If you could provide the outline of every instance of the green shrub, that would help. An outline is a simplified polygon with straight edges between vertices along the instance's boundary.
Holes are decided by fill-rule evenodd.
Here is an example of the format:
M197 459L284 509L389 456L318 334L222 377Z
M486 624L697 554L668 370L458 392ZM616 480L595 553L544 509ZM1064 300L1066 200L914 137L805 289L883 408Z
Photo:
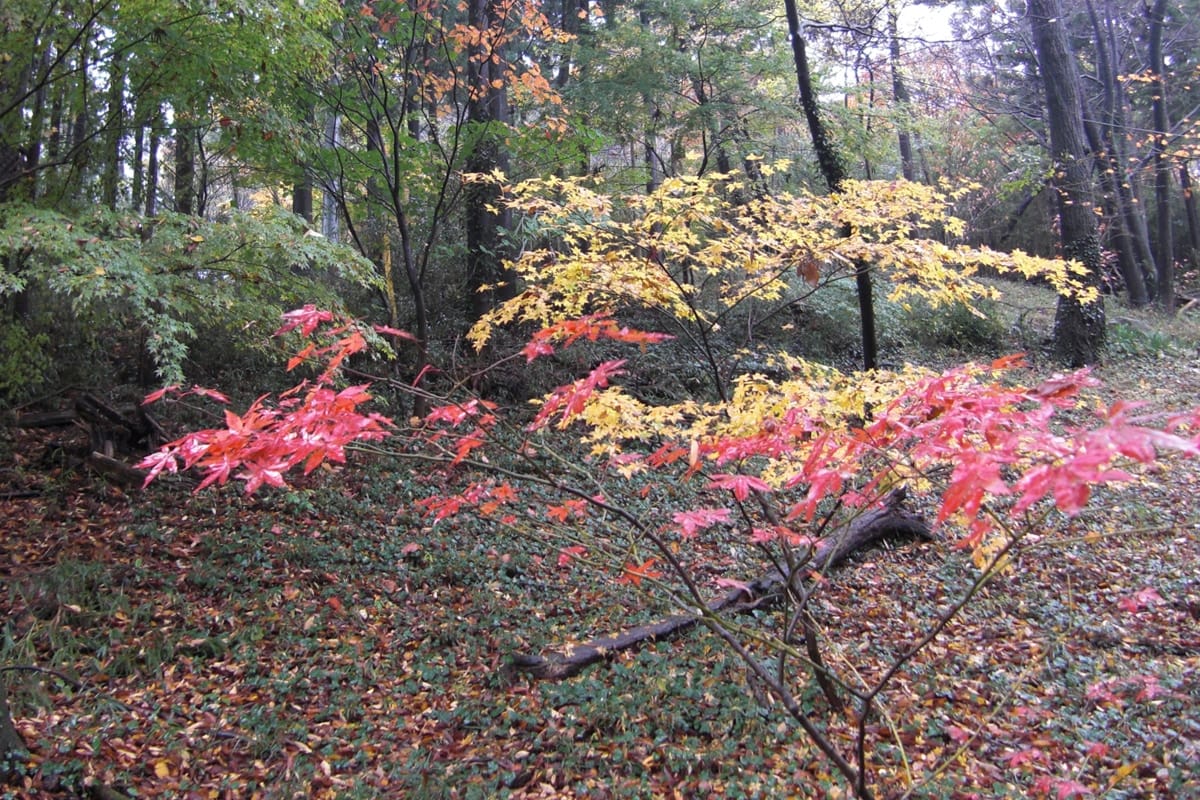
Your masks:
M977 313L963 304L958 304L933 308L924 303L914 303L911 310L904 315L903 326L904 334L913 341L926 347L943 347L966 353L983 353L991 355L1000 351L1007 335L997 304L992 301L977 301L976 306Z
M31 332L20 320L0 321L0 404L7 406L16 405L33 397L44 384L52 372L50 353L50 336L44 332Z

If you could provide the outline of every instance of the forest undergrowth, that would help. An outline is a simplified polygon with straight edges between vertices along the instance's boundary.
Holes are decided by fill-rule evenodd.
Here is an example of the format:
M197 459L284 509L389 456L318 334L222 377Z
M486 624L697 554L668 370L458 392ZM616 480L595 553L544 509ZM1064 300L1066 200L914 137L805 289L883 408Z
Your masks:
M0 667L39 667L2 672L15 725L29 749L0 798L96 796L214 798L845 797L846 789L787 719L748 690L744 666L703 629L628 652L564 682L536 682L507 667L512 654L556 649L668 613L607 576L562 568L537 532L456 519L431 527L408 499L431 478L361 457L337 472L320 470L286 490L241 497L235 489L193 495L183 483L160 482L147 491L125 491L69 468L61 441L17 430L3 443L8 481L39 488L39 496L0 500ZM881 797L1200 798L1200 576L1200 463L1168 459L1139 474L1137 482L1099 493L1088 512L1033 532L1011 569L991 581L949 630L908 664L882 698L885 712L869 731L874 786ZM926 628L974 577L970 555L937 538L861 553L822 585L815 607L831 661L868 679ZM1194 326L1185 319L1166 328L1130 312L1111 324L1109 361L1097 369L1107 399L1132 398L1166 410L1194 404L1200 382ZM1006 296L1003 349L1035 349L1049 318L1046 294L1029 291ZM763 570L751 551L700 538L698 559L750 580ZM804 698L814 711L833 715L815 689ZM962 359L958 350L928 353L930 361ZM1034 357L1034 369L1049 374L1053 366Z

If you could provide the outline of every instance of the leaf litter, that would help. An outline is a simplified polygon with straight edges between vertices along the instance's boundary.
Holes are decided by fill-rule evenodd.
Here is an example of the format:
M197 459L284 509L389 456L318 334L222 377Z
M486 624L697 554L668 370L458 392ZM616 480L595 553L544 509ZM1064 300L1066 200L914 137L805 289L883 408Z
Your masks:
M132 495L66 472L46 471L44 496L0 501L4 665L37 665L81 682L79 690L47 673L6 672L10 706L29 752L5 798L73 797L98 784L135 796L196 798L315 797L838 797L846 794L799 735L748 697L740 665L703 633L626 654L565 684L534 684L504 670L506 657L620 629L639 617L631 589L557 565L558 550L501 529L426 528L373 485L375 467L307 478L287 493L250 499L167 488ZM1200 584L1199 466L1170 459L1139 474L1137 483L1099 494L1087 513L1034 534L1011 569L990 582L964 616L908 666L882 697L886 713L870 730L877 789L919 797L1188 797L1200 764ZM865 554L822 588L819 622L835 667L851 665L865 684L877 676L970 581L970 563L941 543L928 543ZM1110 391L1166 410L1190 404L1200 373L1173 360L1140 359L1101 371ZM39 443L21 441L12 450L31 463Z

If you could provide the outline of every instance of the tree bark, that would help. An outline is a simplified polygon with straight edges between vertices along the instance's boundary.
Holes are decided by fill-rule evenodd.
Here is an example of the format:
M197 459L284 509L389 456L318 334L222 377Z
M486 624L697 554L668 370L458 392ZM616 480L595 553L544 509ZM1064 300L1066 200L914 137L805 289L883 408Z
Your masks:
M1200 255L1200 213L1190 172L1190 162L1184 160L1179 169L1179 179L1185 207L1186 217L1188 224L1188 237L1189 247L1193 251L1190 256L1193 261L1193 266L1196 266L1195 261Z
M145 186L145 197L144 208L146 217L155 217L158 212L158 185L160 173L159 152L161 141L158 125L161 119L161 107L156 104L153 108L153 114L147 123L150 129L147 150L147 160Z
M190 126L186 117L180 120L181 114L177 109L175 140L175 164L174 189L175 211L180 214L191 215L195 213L196 201L194 141L196 133Z
M1131 131L1127 114L1128 98L1117 73L1117 60L1118 44L1113 22L1114 16L1111 0L1106 0L1103 22L1089 3L1097 49L1098 73L1103 91L1104 109L1102 121L1104 148L1110 163L1124 227L1130 238L1149 302L1156 298L1155 260L1150 245L1150 239L1144 208L1139 196L1137 179L1129 168L1130 161L1126 143Z
M796 0L784 0L800 99L820 168L830 193L839 193L848 176L836 146L829 137L822 118L813 85ZM858 263L855 267L855 279L859 306L864 370L870 370L878 367L878 349L869 265Z
M897 116L896 124L902 175L908 181L915 181L915 169L911 134L909 128L909 121L911 117L910 95L904 82L900 67L901 53L898 26L898 12L894 0L887 5L890 66L892 78L894 112Z
M768 606L778 601L789 584L816 574L824 575L841 564L853 553L885 538L901 536L928 539L932 536L927 524L921 517L903 509L904 495L903 490L891 493L881 507L862 514L843 530L822 540L810 557L790 579L775 570L747 584L746 589L735 589L707 604L707 614L733 613ZM509 668L526 673L537 679L560 680L576 675L588 667L646 642L667 639L685 632L701 622L702 616L698 614L673 616L652 624L637 627L612 636L597 638L587 643L573 646L564 652L542 655L514 654Z
M1027 9L1040 73L1045 92L1057 202L1064 256L1079 261L1086 271L1080 278L1085 287L1097 288L1102 268L1102 258L1091 184L1091 167L1084 138L1082 109L1073 54L1068 50L1061 0L1028 0ZM1057 357L1068 365L1077 367L1098 362L1104 344L1105 320L1103 301L1082 302L1078 297L1059 295L1054 328L1054 346Z
M1170 204L1171 160L1166 148L1170 127L1166 102L1166 88L1162 38L1167 0L1155 0L1154 5L1146 10L1150 22L1149 41L1149 56L1151 76L1153 121L1152 151L1155 167L1156 243L1155 259L1158 288L1158 301L1169 316L1175 312L1173 235Z
M109 66L109 85L106 114L104 144L105 148L103 170L101 177L101 201L108 208L116 210L120 199L122 164L122 143L125 133L125 69L123 55L118 51L112 55Z
M1142 271L1135 253L1133 239L1125 220L1117 183L1119 177L1112 165L1111 154L1105 150L1102 136L1097 125L1089 120L1084 121L1085 132L1092 151L1102 164L1098 171L1099 182L1103 193L1105 212L1110 221L1109 240L1117 252L1119 269L1125 285L1129 305L1136 308L1144 307L1150 302Z
M468 0L468 25L481 34L481 42L473 50L468 67L468 119L477 126L472 152L467 163L467 172L477 173L508 172L509 164L503 138L509 119L504 57L497 41L506 23L504 7L495 0ZM469 311L476 320L492 309L497 302L516 295L511 276L502 275L503 231L511 226L511 211L501 204L499 187L490 182L470 184L465 194L468 290L471 294ZM509 282L502 287L483 290L485 286L497 287L506 277Z
M1143 307L1150 302L1153 284L1147 285L1146 276L1152 274L1152 261L1147 242L1138 238L1145 225L1139 226L1135 217L1141 209L1133 205L1128 187L1126 166L1120 162L1115 138L1125 132L1115 130L1118 117L1118 82L1106 33L1092 0L1087 0L1088 13L1092 25L1097 57L1096 74L1102 88L1103 103L1100 124L1085 119L1085 132L1093 153L1100 161L1099 174L1101 185L1109 202L1112 222L1112 242L1116 246L1130 306Z

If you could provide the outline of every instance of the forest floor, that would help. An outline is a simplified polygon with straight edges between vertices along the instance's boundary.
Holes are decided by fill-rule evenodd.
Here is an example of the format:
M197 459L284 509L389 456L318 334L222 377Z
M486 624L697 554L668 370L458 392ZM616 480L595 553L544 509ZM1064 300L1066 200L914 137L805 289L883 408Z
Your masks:
M513 652L536 653L659 617L663 611L605 576L562 570L537 536L454 523L429 530L397 499L412 476L369 463L246 499L234 491L193 494L176 484L126 492L67 467L45 435L19 431L4 445L13 458L3 474L42 491L38 497L0 500L0 667L37 666L48 671L4 671L12 717L30 752L0 798L101 797L100 786L131 796L184 798L845 797L826 763L777 709L757 705L736 657L704 630L628 652L564 682L535 682L504 669ZM906 667L882 698L886 713L868 737L873 782L881 797L1200 798L1200 463L1170 461L1140 474L1138 482L1098 495L1092 511L1032 534L1012 569L989 584L957 623ZM940 540L861 553L822 588L823 627L832 662L869 678L924 629L973 577L969 557ZM1142 400L1159 409L1195 404L1200 391L1195 338L1155 329L1154 318L1126 315L1114 324L1110 362L1097 370L1107 396ZM1049 311L1043 300L1017 299L1020 324L1045 325ZM839 746L848 746L846 721L811 698Z

